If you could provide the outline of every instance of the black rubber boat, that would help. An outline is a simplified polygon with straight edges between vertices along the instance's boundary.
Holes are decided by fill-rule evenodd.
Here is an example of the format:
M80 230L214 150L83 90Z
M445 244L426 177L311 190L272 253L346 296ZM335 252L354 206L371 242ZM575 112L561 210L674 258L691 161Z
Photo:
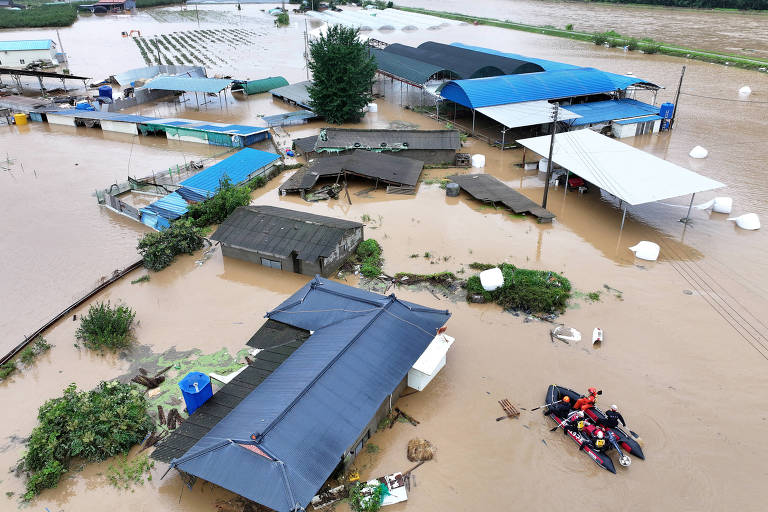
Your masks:
M643 460L645 459L643 451L638 442L620 427L605 429L613 433L617 436L619 446L629 454ZM605 413L596 407L585 410L585 415L594 422L601 424L602 420L606 419Z
M597 450L589 438L584 433L577 431L563 431L578 445L580 450L585 452L597 465L615 474L616 470L612 460L606 453ZM566 395L570 397L572 404L581 396L570 389L559 387L551 384L546 393L545 404L553 404L559 401ZM550 405L544 412L557 423L560 428L562 428L567 417L567 412L569 408L567 405L561 407Z

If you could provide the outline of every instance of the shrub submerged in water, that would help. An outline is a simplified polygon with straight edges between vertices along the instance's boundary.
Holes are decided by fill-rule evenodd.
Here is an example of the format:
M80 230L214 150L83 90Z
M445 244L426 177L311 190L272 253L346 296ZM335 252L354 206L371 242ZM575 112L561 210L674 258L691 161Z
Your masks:
M101 383L96 389L89 391L78 391L75 384L68 386L61 397L49 400L40 407L38 415L39 422L30 435L28 449L20 466L28 475L24 500L30 500L44 489L55 487L63 474L67 471L72 458L79 458L91 462L101 461L113 456L125 453L134 445L140 442L154 426L146 411L148 403L146 397L131 385L112 381Z
M377 278L381 273L381 258L382 250L376 239L368 239L361 242L358 246L356 253L361 262L360 272L366 277L371 278Z
M190 220L174 222L170 227L160 232L151 232L144 235L139 242L137 249L142 256L144 267L154 271L159 271L170 265L178 254L190 254L203 247L202 230L194 226Z
M505 263L500 265L504 279L504 283L502 287L491 292L485 291L482 286L478 275L470 277L467 282L468 299L471 295L482 295L487 302L495 302L506 309L520 310L535 313L548 313L565 312L567 301L570 297L571 285L568 279L554 272L522 269Z
M104 348L111 349L123 348L130 345L132 324L136 313L126 305L111 306L109 302L100 302L90 306L88 313L81 317L80 325L76 332L76 337L81 340L86 348L96 350Z

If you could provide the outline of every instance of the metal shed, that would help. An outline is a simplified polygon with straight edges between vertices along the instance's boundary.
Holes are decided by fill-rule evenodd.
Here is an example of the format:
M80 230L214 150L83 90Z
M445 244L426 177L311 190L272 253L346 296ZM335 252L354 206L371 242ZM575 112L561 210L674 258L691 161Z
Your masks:
M237 208L220 226L210 238L221 243L223 255L271 267L307 275L329 275L337 270L363 239L363 224L336 218L311 214L283 208L262 205Z

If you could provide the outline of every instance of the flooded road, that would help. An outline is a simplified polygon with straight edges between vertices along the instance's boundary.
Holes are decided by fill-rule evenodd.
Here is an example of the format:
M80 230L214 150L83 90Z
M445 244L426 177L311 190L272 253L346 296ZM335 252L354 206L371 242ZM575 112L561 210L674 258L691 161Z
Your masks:
M548 324L501 312L497 306L453 303L423 291L398 289L397 296L428 306L451 309L449 333L457 339L446 366L425 391L402 399L399 406L422 422L417 428L402 423L371 438L381 449L356 461L364 479L406 469L405 444L413 437L429 438L438 448L437 459L419 468L408 502L388 509L394 512L558 507L575 494L587 508L694 510L762 510L754 483L766 477L767 446L759 441L767 426L765 399L757 392L766 387L768 280L763 264L768 232L742 232L722 215L695 210L692 225L680 224L688 198L630 208L623 233L618 205L608 195L551 192L549 207L558 217L552 226L489 208L465 195L448 199L438 184L421 183L416 196L388 195L381 191L358 195L368 184L352 183L350 199L309 204L294 196L279 197L277 188L288 172L253 194L253 203L279 205L358 221L369 215L365 234L383 244L386 272L468 271L469 262L507 262L526 267L563 272L581 294L602 290L601 301L592 304L579 295L561 320L585 333L600 325L607 336L602 346L551 344ZM216 153L220 148L33 123L25 127L0 127L0 157L13 160L11 172L0 172L0 205L4 228L1 321L3 346L10 347L105 274L136 259L135 244L144 227L97 206L92 190L125 178ZM753 212L768 220L765 134L768 122L768 77L762 74L662 56L645 56L514 31L468 25L429 31L370 33L387 42L458 41L639 76L665 87L657 100L672 101L682 64L688 65L683 92L678 121L674 132L625 140L633 145L727 184L723 190L697 195L697 204L718 195L734 198L734 214ZM202 267L186 256L144 284L129 283L146 272L137 270L95 298L126 302L137 311L137 341L155 352L198 348L207 354L225 348L234 354L263 322L263 316L309 278L224 258L218 250ZM0 387L0 400L15 417L0 428L0 467L11 467L24 451L17 438L27 436L36 421L37 407L72 381L85 388L127 372L136 353L100 357L73 347L76 323L66 319L45 335L56 347ZM547 385L554 383L579 389L593 385L605 389L601 404L617 403L632 429L641 435L648 458L613 476L593 465L541 415L524 411L519 419L496 422L502 397L527 410L541 404ZM214 511L216 500L232 494L200 483L183 492L180 478L159 464L151 480L132 492L112 489L104 476L107 463L69 472L57 488L43 493L33 507L54 510L90 510L96 500L114 510ZM188 22L157 22L172 9L160 9L151 16L93 18L61 31L74 71L100 76L143 65L139 52L118 33L134 25L156 33L197 28ZM242 28L263 31L266 50L236 64L253 78L281 74L291 81L306 79L301 60L303 17L293 15L291 27L280 33L255 6L244 6ZM263 95L195 109L192 103L163 103L138 109L141 113L255 124L261 115L292 109ZM463 151L487 155L486 171L538 201L544 189L541 175L520 169L521 151L499 151L470 138ZM390 93L358 126L439 128L439 123L396 106L400 95ZM661 262L636 262L627 248L644 239L662 245ZM231 6L205 7L223 15L201 16L202 27L222 28L237 21ZM0 481L0 493L12 492L7 508L14 509L24 481L9 475ZM89 52L95 36L120 57L118 70L108 52ZM317 123L286 128L295 136L311 135L324 125ZM693 160L686 155L697 144L710 150L707 160ZM736 90L747 83L755 91L748 101L739 101ZM457 172L452 170L425 170L425 179ZM603 288L604 284L621 291L621 299ZM492 1L478 5L479 12L497 5Z
M764 36L768 27L768 15L764 12L729 12L701 9L691 9L562 0L488 0L481 2L466 2L459 0L446 0L437 4L428 0L403 0L399 5L499 19L539 26L552 26L563 29L569 24L573 25L574 30L584 32L601 32L613 30L621 34L638 38L648 38L693 49L699 49L757 57L768 58L768 42Z

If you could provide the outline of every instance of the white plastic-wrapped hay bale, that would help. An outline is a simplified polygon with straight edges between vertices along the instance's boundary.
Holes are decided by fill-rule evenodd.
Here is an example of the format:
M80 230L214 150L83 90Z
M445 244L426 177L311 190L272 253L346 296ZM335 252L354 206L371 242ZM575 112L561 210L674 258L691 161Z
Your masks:
M700 159L706 158L708 155L708 150L707 150L701 146L696 145L691 151L690 150L689 156L693 158Z
M503 286L504 280L501 268L495 267L484 271L479 274L482 287L486 291L493 291Z
M752 91L750 87L745 85L739 89L739 95L745 97L751 95Z
M700 205L696 205L695 208L699 210L704 210L712 208L713 212L727 214L731 213L733 204L733 199L729 197L717 197Z
M634 246L628 249L635 253L637 258L649 261L656 261L658 258L660 252L660 248L658 244L648 241L642 241Z
M476 154L471 156L471 163L472 167L479 168L481 168L485 166L486 158L485 160L485 155L481 154Z
M367 105L368 111L368 112L372 112L374 113L378 111L378 107L376 103L371 103Z
M761 225L758 215L754 213L750 213L739 216L727 219L730 220L735 221L737 226L742 229L749 230L755 230L760 229Z

